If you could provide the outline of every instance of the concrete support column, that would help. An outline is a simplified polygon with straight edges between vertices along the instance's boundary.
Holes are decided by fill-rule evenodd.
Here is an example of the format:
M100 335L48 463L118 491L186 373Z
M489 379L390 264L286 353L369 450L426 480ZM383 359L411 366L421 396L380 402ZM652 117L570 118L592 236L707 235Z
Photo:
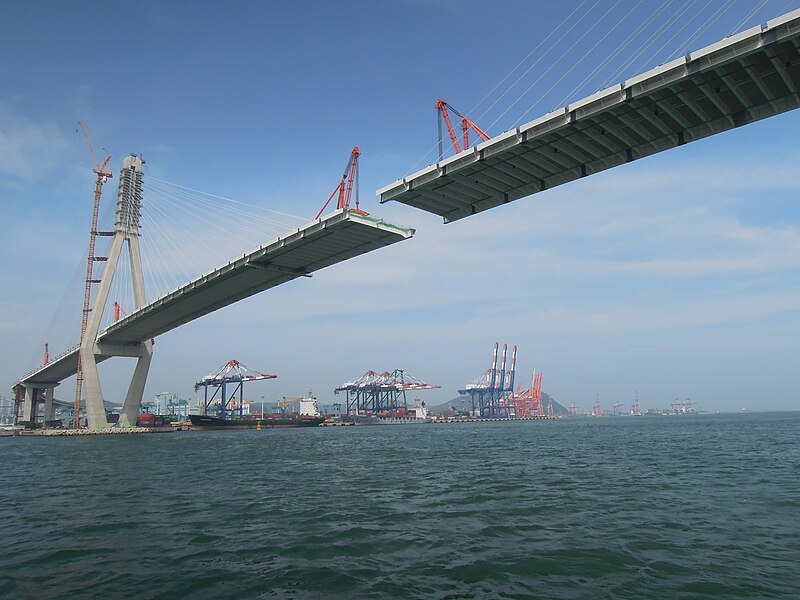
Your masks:
M23 407L21 421L28 422L36 422L38 415L38 407L44 401L44 409L43 420L52 420L54 413L53 401L54 389L59 384L56 382L42 382L30 381L25 384Z
M141 344L141 353L139 357L121 410L118 426L123 427L131 427L136 425L137 419L141 404L147 377L152 358L153 346L153 340L147 340ZM133 235L128 237L130 269L133 284L134 298L136 309L142 308L146 304L146 300L141 259L141 254L138 236Z
M142 344L143 349L143 353L138 359L120 414L118 425L120 427L132 427L136 425L148 373L152 358L152 339Z
M109 427L105 410L101 385L100 381L95 356L92 347L86 347L82 346L80 352L84 382L87 421L90 429L103 429Z
M43 390L44 396L44 410L43 419L45 422L54 420L55 412L53 402L54 392L54 388L48 388Z
M14 403L13 422L16 426L21 420L22 410L22 406L24 402L24 387L20 384L16 384L13 389L14 393Z
M35 420L36 399L37 389L31 386L26 386L24 400L22 418L23 422L31 422Z
M83 388L85 393L87 418L89 429L103 429L108 427L103 397L94 350L95 342L100 325L103 312L113 279L117 264L122 248L124 237L120 232L116 232L109 248L108 257L103 270L98 288L79 352L83 377Z

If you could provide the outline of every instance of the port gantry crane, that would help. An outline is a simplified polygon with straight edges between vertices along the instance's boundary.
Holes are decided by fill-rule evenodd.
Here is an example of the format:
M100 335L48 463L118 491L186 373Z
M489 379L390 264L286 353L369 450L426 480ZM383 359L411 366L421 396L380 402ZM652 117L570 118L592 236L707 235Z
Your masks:
M108 155L100 164L91 143L88 132L83 122L79 120L78 125L82 133L94 164L93 171L96 175L96 179L91 227L90 232L83 306L82 313L80 343L82 344L86 331L90 309L91 288L92 284L101 282L93 277L94 262L106 261L106 257L95 257L96 236L111 236L114 232L97 232L97 226L99 207L103 184L114 175L107 167L112 156ZM81 405L83 374L79 353L77 360L76 385L75 399L73 409L73 428L77 429L79 425L79 416Z
M444 121L454 149L457 154L470 147L469 134L470 128L480 137L482 141L488 141L491 136L483 130L473 121L458 111L451 105L444 100L440 98L437 102L436 106L438 118L438 138L439 160L441 161L443 157L443 147L442 122ZM461 119L463 149L460 144L449 114L450 110Z
M352 211L363 215L369 214L359 209L359 188L358 167L359 157L361 154L359 147L355 146L352 151L340 181L314 219L318 219L335 195L338 194L337 209L349 209L354 187L355 187L355 209Z
M237 360L231 359L215 373L204 376L201 380L195 384L195 392L204 387L203 414L207 416L209 407L218 398L218 417L225 419L228 412L232 418L234 412L237 407L242 418L244 402L243 397L243 385L245 381L253 381L277 378L277 375L270 375L261 373L249 368ZM227 384L236 384L230 396L226 393ZM215 388L210 398L208 394L209 387ZM237 392L240 399L236 401Z
M519 418L539 417L544 415L541 400L543 372L537 373L534 368L532 375L531 384L529 388L514 395L513 400L515 411L515 416Z
M347 400L347 415L376 415L383 412L394 411L402 408L408 410L406 392L440 388L441 386L427 383L405 372L401 369L397 369L392 372L377 373L371 370L366 372L357 379L344 383L334 390L334 394L345 393Z
M506 371L508 345L504 344L500 369L498 369L498 357L499 343L496 342L493 349L492 360L492 365L483 376L466 385L464 389L458 390L459 394L470 396L472 406L471 415L486 418L507 417L512 416L513 406L511 395L513 394L516 365L517 346L513 346L512 353L511 371Z

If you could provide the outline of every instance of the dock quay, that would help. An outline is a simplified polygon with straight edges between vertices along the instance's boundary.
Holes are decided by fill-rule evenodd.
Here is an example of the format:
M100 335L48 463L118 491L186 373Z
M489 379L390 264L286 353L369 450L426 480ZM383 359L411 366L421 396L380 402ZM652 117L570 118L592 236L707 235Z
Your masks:
M538 416L518 417L481 417L459 418L433 419L432 423L437 424L460 423L494 422L528 421L554 420L558 418L558 417L546 415L542 415Z
M140 427L118 428L94 429L47 429L23 430L15 431L16 435L25 436L75 436L98 435L114 435L137 434L160 433L170 433L178 430L174 427L169 426L167 427L160 427L146 428Z

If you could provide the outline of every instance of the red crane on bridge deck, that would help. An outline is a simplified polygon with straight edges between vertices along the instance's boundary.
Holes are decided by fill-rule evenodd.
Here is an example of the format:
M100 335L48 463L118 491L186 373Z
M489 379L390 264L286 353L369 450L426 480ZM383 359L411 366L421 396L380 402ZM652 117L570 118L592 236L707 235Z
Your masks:
M365 215L368 213L359 209L358 163L361 152L358 146L353 148L341 180L329 197L315 218L317 220L333 198L338 193L337 209L349 209L354 186L355 188L355 208L353 212Z
M114 315L113 320L115 323L119 321L122 315L127 316L127 314L118 302L115 301L113 305L114 309Z
M470 127L483 141L488 141L491 136L483 130L473 121L458 111L444 100L440 98L437 102L436 107L439 119L439 160L443 158L442 135L442 120L444 120L454 149L457 154L470 147L469 136ZM461 118L461 122L463 149L460 144L448 111L451 111Z

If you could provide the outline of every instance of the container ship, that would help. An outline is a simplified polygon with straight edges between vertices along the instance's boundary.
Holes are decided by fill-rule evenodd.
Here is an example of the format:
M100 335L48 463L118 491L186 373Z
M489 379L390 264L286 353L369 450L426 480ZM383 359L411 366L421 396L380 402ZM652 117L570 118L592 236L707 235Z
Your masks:
M191 423L192 429L200 430L219 429L248 429L271 428L310 427L318 426L324 421L324 417L289 417L257 418L253 417L238 419L225 419L208 415L192 415L188 415Z
M300 402L300 414L286 415L285 410L290 403L284 398L281 403L282 413L273 415L248 416L236 419L228 419L215 416L189 414L192 430L229 429L252 429L275 428L312 427L321 425L326 419L320 414L315 397L310 392L305 396L291 400Z
M432 422L424 402L417 399L414 408L409 410L402 407L392 411L381 412L374 415L354 415L350 417L355 425L399 425L429 423Z

